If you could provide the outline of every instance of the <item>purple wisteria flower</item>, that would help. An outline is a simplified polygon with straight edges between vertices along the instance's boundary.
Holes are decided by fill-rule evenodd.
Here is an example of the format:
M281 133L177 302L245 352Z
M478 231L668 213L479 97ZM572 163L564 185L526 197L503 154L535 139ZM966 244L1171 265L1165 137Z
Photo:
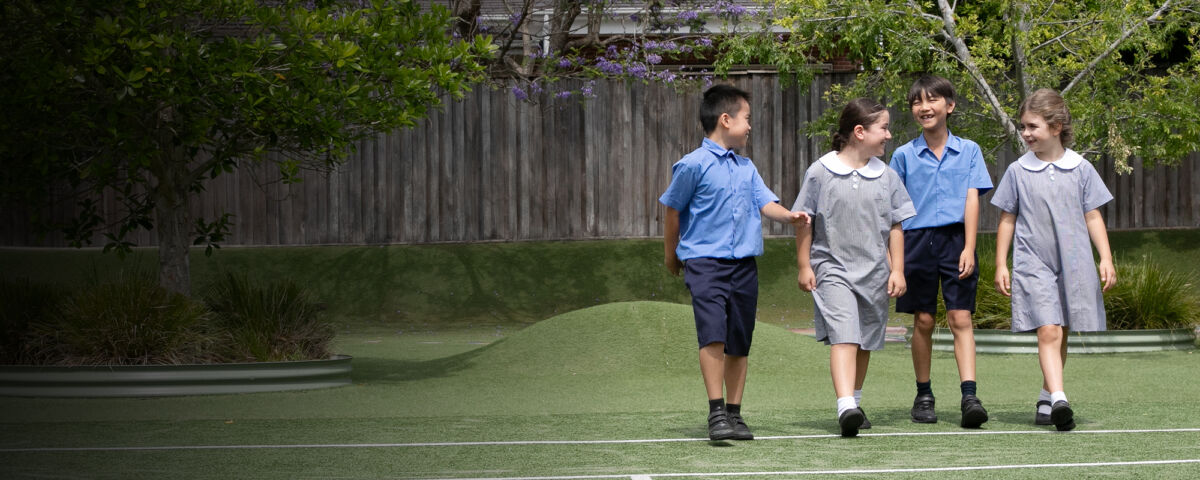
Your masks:
M662 62L662 58L660 55L654 54L649 54L646 57L647 64L656 65Z
M593 92L593 88L595 85L595 81L590 81L581 88L581 94L586 98L594 98L597 96Z
M565 99L570 97L573 93L574 92L568 91L562 91L557 93L553 96L557 99Z
M646 78L648 73L648 69L646 65L640 63L636 63L629 66L628 69L629 74L637 78Z
M561 58L557 64L559 68L568 68L572 66L572 63L570 59L566 58Z
M624 72L624 68L620 64L612 62L605 58L598 58L596 65L603 73L610 75L620 75Z
M525 91L519 87L515 86L511 90L513 95L516 100L520 101L527 100L528 96Z
M695 11L687 10L678 13L677 18L684 21L689 21L697 19L699 14Z
M703 47L711 47L712 45L712 40L706 37L702 37L696 40L696 44Z

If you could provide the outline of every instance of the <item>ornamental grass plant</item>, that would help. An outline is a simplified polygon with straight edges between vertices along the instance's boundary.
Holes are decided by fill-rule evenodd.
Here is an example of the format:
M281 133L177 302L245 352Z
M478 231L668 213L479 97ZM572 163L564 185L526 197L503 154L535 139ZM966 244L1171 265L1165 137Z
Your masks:
M1194 287L1196 280L1192 274L1165 269L1147 256L1135 259L1115 258L1118 284L1104 294L1108 330L1169 329L1191 327L1200 323L1200 303ZM979 236L977 248L979 279L976 297L976 311L973 317L977 329L1011 329L1011 299L999 293L993 285L995 273L995 236ZM945 307L939 294L938 327L945 327Z
M62 301L46 318L31 325L31 336L28 340L34 363L60 365L138 365L204 363L218 360L213 352L219 335L213 332L210 313L204 305L183 295L166 290L147 275L131 275L112 282L85 287Z
M321 319L319 315L320 307L304 289L289 281L262 282L253 280L246 276L229 273L211 287L205 300L221 328L231 338L224 353L231 361L284 361L328 358L334 333L331 325Z

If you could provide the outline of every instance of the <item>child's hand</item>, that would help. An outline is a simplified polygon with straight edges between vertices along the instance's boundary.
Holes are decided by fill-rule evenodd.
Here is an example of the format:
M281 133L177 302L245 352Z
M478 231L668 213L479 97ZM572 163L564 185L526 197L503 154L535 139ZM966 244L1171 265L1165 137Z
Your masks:
M1007 297L1011 297L1011 284L1009 271L1006 265L1003 267L998 267L996 271L994 283L997 291Z
M1111 260L1102 260L1098 267L1101 280L1103 283L1102 291L1107 291L1118 282L1114 266Z
M888 293L890 297L897 298L903 295L906 291L906 280L904 274L901 272L893 270L889 275L888 284Z
M666 257L664 263L665 265L673 276L679 276L681 270L683 266L683 262L679 261L678 257L673 255Z
M975 262L975 254L974 250L968 250L964 249L960 255L959 264L959 279L965 279L973 273L976 267Z
M801 211L799 212L791 212L790 217L790 223L794 225L807 225L811 224L811 217L805 212Z
M807 292L811 292L815 290L816 285L815 274L811 267L800 269L798 276L798 285L801 290Z

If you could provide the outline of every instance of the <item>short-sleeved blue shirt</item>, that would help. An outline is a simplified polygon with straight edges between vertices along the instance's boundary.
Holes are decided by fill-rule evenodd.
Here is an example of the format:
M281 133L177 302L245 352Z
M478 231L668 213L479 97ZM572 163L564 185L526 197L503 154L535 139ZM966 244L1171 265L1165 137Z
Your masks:
M980 147L975 142L955 136L951 133L948 137L943 157L940 161L929 148L923 134L896 149L891 158L890 167L899 174L917 210L917 215L903 222L902 226L904 230L945 226L964 222L965 203L968 189L975 188L981 197L993 188Z
M699 148L686 155L672 166L672 180L659 202L680 212L680 241L676 251L679 260L705 257L728 259L744 258L761 255L763 251L761 209L769 203L779 200L767 187L750 159L738 155L706 138Z

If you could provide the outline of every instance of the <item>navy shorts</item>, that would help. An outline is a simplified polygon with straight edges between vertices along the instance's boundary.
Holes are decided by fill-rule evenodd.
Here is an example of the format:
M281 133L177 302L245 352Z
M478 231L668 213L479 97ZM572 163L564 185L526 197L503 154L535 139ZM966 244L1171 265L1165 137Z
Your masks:
M724 343L724 354L744 357L749 353L755 322L758 292L757 269L754 257L739 259L696 258L685 261L685 284L691 293L698 343L700 347L715 343Z
M902 313L936 313L939 283L947 310L967 310L974 313L978 276L978 261L976 256L976 268L967 278L959 279L958 261L964 246L964 226L960 222L952 225L904 231L906 294L897 299L896 310Z

